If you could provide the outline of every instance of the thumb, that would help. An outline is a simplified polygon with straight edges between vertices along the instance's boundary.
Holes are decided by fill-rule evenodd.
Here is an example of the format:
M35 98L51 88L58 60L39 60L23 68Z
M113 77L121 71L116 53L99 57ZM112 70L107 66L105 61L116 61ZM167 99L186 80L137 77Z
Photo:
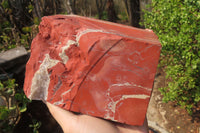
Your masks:
M47 107L48 107L50 112L55 119L60 125L62 128L64 132L69 132L76 127L78 117L74 114L72 112L61 109L61 108L47 102L46 105L47 103Z
M76 115L71 112L64 110L56 106L49 103L47 103L47 107L48 107L51 113L56 120L60 125L65 133L102 133L108 132L110 133L114 133L118 132L118 129L111 123L107 121L94 117L86 115Z

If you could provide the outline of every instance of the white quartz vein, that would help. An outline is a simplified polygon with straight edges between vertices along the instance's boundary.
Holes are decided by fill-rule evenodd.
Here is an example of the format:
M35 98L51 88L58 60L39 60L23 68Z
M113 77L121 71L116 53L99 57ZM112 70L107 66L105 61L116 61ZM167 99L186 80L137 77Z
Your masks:
M93 33L97 32L110 34L115 35L122 37L130 38L136 40L142 41L146 41L145 39L133 37L134 36L128 36L124 34L117 33L114 31L115 32L109 31L108 31L97 29L85 29L85 30L78 32L78 34L76 36L76 41L79 46L79 41L82 35L89 33ZM147 41L156 42L155 41L151 40L150 40Z
M126 82L124 83L114 84L113 83L111 87L114 86L129 86L136 87L144 89L148 91L151 91L151 88L144 87L140 85L139 85L132 83ZM110 88L109 87L109 89L110 89Z
M45 100L47 99L49 83L50 83L50 79L49 75L50 76L48 72L48 69L51 68L56 65L59 61L57 60L51 59L49 56L49 54L47 54L46 53L45 58L37 71L37 73L36 71L32 80L31 90L31 94L29 96L30 99L41 100Z
M120 102L124 100L132 98L132 99L136 98L134 99L146 99L151 97L149 95L141 94L135 94L125 95L121 95L121 96L118 100L114 101L112 97L110 95L111 87L116 86L130 86L142 88L147 90L150 91L150 89L145 87L140 86L135 84L126 82L127 83L112 84L107 91L107 96L111 99L109 99L110 101L107 107L106 112L107 112L105 116L105 118L110 119L114 121L115 121L114 119L114 115L116 111L116 105Z
M66 64L69 59L69 57L65 54L65 50L70 49L68 48L72 45L76 45L77 43L76 42L72 40L68 40L67 44L61 48L62 50L60 54L59 52L59 55L61 58L64 64Z
M68 93L70 93L75 86L74 83L73 85L70 89L66 91L61 94L61 100L53 103L55 105L65 104L64 101L63 96Z
M92 29L87 29L85 30L84 30L80 32L76 35L76 41L78 44L79 46L79 41L82 35L83 36L85 34L90 33L99 32L106 33L106 32L102 30Z

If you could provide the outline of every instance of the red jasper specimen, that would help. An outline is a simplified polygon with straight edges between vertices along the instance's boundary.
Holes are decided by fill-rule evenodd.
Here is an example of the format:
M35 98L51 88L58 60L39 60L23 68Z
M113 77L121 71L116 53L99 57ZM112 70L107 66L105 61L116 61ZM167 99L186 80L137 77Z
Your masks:
M24 89L26 96L31 99L47 101L64 109L103 118L106 119L132 125L142 125L144 121L148 105L150 98L155 75L160 53L161 46L156 35L151 31L98 20L89 18L72 15L58 15L54 16L43 17L39 29L39 33L32 42L30 58L26 66L26 71Z

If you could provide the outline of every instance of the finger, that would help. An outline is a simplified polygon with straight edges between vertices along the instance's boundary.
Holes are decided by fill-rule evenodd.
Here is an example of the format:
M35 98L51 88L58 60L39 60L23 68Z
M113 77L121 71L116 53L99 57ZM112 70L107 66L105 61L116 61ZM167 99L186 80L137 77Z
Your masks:
M118 130L114 125L109 122L102 119L101 119L94 117L86 115L76 115L71 112L64 110L56 106L49 103L47 103L47 105L51 113L56 120L60 125L65 133L107 133L105 132L113 133L117 133L118 131Z
M117 129L110 121L109 121L98 118L92 116L84 115L80 115L78 116L79 122L79 127L81 128L81 132L79 133L119 133L118 127Z
M64 110L54 105L47 102L47 107L48 107L50 112L52 115L60 125L62 128L64 132L70 132L72 128L73 129L76 128L77 124L76 126L77 120L77 116L71 112L69 111Z

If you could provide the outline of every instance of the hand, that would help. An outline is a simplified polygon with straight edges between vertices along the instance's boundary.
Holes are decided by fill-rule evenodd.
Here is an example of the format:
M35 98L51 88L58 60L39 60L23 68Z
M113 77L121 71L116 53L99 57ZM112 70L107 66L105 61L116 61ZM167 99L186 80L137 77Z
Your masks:
M131 126L129 125L116 123L105 120L98 118L86 115L77 115L69 111L64 110L56 106L49 103L47 103L47 107L48 107L51 113L56 120L60 125L65 133L148 133L147 119L144 123L142 126Z

